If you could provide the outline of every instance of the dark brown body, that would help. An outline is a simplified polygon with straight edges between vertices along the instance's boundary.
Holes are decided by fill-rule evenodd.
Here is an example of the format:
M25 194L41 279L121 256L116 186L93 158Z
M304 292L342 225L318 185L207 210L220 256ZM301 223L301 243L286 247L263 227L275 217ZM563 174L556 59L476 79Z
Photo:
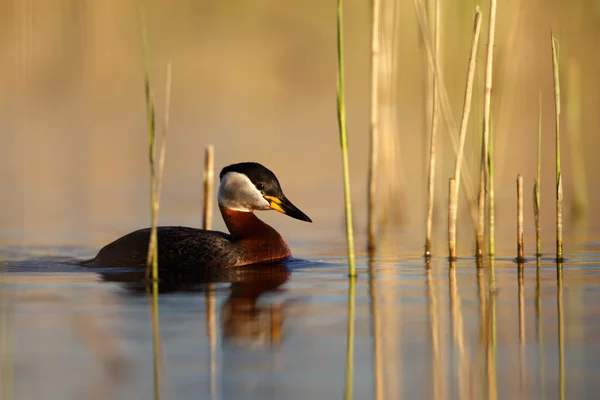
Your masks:
M242 212L220 207L223 218L230 234L185 227L158 227L158 253L159 269L182 269L227 268L262 263L282 261L291 256L289 248L279 233L256 217L253 212ZM113 267L146 267L150 228L130 233L103 247L94 259L84 262L83 266L104 268Z

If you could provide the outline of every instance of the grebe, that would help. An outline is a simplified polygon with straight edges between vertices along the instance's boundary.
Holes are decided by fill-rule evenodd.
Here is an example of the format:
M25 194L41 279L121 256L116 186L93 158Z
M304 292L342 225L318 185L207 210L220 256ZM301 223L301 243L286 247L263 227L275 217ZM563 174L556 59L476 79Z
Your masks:
M218 194L219 208L229 233L184 227L158 227L158 263L160 269L180 269L227 268L262 263L283 261L291 256L290 249L280 234L274 229L256 217L253 211L276 210L293 218L308 222L313 221L286 198L274 173L260 164L252 162L246 162L226 166L220 173L220 184ZM142 267L146 265L149 242L150 227L132 232L103 247L94 259L81 263L88 267Z

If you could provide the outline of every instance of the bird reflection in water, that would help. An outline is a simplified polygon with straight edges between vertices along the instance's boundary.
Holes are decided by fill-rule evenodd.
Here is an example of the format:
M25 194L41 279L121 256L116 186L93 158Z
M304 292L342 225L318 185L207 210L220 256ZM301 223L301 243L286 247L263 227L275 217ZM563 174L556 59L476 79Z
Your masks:
M221 310L221 320L223 339L236 346L257 347L268 345L277 345L281 342L283 320L280 304L272 304L260 305L258 301L261 295L275 291L288 280L290 274L288 268L282 265L278 265L267 268L245 269L240 280L232 282L230 294Z
M292 270L286 264L264 264L245 267L201 271L192 273L184 272L161 271L160 275L159 290L160 294L188 292L207 293L207 312L210 312L208 297L215 293L214 284L231 283L229 294L222 306L220 318L222 338L225 343L236 346L247 347L257 347L276 346L281 343L282 336L283 316L281 304L259 304L259 300L262 295L275 291L288 280ZM104 281L122 283L130 293L146 293L147 286L144 280L145 272L140 270L124 271L107 270L99 273Z

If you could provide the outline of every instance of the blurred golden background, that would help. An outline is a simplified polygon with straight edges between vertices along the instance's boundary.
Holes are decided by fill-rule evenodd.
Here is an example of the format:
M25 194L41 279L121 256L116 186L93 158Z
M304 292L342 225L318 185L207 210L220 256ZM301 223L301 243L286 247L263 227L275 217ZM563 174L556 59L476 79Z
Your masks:
M336 38L335 3L315 0L292 3L273 0L231 1L3 0L0 4L0 110L2 121L0 132L0 245L101 245L133 229L149 226L149 177L141 47L140 7L147 15L151 80L161 122L166 64L172 62L173 74L170 125L159 224L201 225L203 150L207 144L215 145L216 169L238 161L259 161L277 174L288 197L316 221L312 226L270 213L264 217L292 241L325 237L343 245L342 187L335 98ZM600 218L597 205L600 164L595 154L600 143L596 130L600 123L600 56L594 47L600 37L600 2L558 0L554 2L509 0L499 5L494 72L493 129L495 137L498 246L513 245L517 173L524 173L526 190L526 226L533 231L531 190L535 173L538 93L543 92L542 230L552 236L554 220L554 118L551 65L550 28L559 41L563 98L562 153L566 210L572 206L579 179L586 183L588 211L583 220L596 226ZM379 177L381 193L393 186L394 199L382 211L396 216L411 231L400 248L418 249L424 242L428 145L427 65L413 1L384 3L384 26L393 26L392 57L396 67L391 84L395 156ZM347 2L345 9L347 108L355 227L361 244L365 222L370 80L370 2ZM461 110L474 9L479 4L487 21L487 2L442 2L442 68L456 120ZM447 180L452 174L454 158L447 132L439 132L436 222L439 228L434 249L445 249ZM481 39L477 75L465 155L473 173L478 170L483 94L483 63L487 39ZM458 216L466 228L459 235L469 247L473 234L465 212ZM574 178L577 161L583 166L584 178ZM215 218L216 229L225 229L219 217ZM483 24L482 38L486 38L487 22Z

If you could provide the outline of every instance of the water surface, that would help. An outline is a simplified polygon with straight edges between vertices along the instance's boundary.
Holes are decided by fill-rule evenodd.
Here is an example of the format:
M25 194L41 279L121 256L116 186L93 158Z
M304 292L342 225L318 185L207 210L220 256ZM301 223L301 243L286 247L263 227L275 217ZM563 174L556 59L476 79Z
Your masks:
M600 255L592 240L562 265L562 281L553 258L532 259L521 268L508 257L495 259L495 277L498 287L495 295L489 292L489 264L478 270L473 259L462 259L450 270L446 259L434 258L427 268L421 257L359 259L359 274L354 292L355 316L353 391L355 399L446 398L562 398L592 398L600 387L597 377L600 372ZM314 399L342 397L346 389L346 379L349 284L343 259L307 251L311 258L252 269L242 268L216 276L191 279L164 278L158 300L160 335L160 392L163 398L250 399ZM0 282L2 335L1 358L3 398L28 399L33 398L62 399L152 398L154 392L152 306L140 273L124 270L86 270L72 263L96 251L89 248L30 249L7 249Z

